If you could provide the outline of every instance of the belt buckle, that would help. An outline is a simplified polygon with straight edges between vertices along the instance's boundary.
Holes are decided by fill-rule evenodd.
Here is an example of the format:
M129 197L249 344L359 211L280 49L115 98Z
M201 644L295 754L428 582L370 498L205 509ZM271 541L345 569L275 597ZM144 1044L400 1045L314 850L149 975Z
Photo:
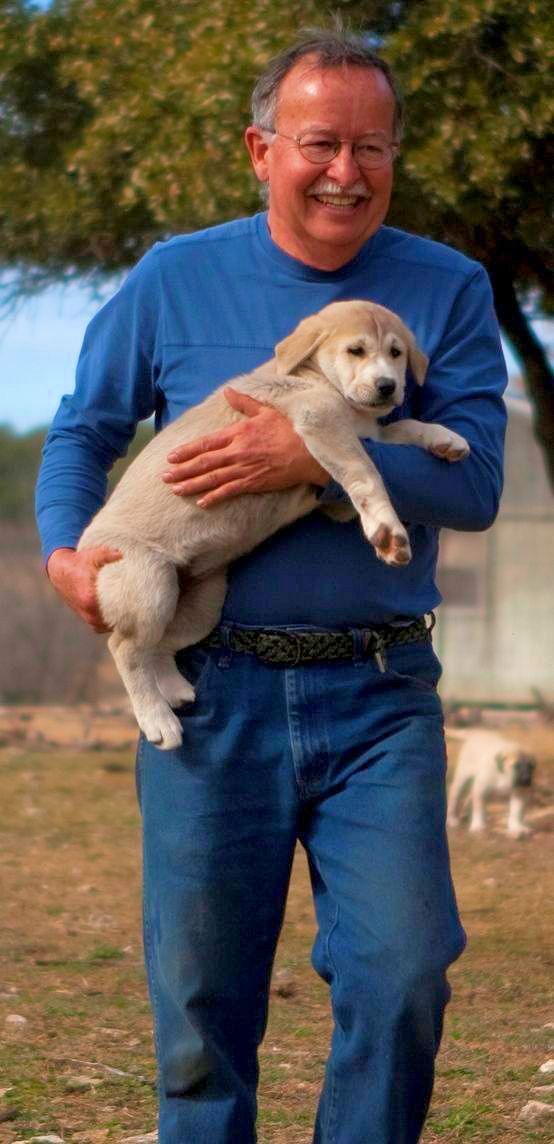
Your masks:
M302 649L300 639L297 633L286 631L282 631L272 637L274 642L273 648L270 647L266 653L262 651L258 652L258 658L264 662L269 663L274 663L290 667L296 666L300 662ZM289 647L285 647L288 641Z

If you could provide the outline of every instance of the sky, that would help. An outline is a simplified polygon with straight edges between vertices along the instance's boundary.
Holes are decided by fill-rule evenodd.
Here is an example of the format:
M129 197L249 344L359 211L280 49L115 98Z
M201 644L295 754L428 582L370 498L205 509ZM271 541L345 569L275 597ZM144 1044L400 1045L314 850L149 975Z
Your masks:
M0 423L8 425L17 432L24 432L47 425L51 420L63 395L73 391L75 367L87 324L102 304L117 289L118 279L107 284L102 295L93 297L84 285L77 285L53 287L21 304L17 312L4 318L0 324ZM514 378L519 372L519 366L506 345L505 350L510 373ZM550 340L554 339L554 324L540 323Z
M4 316L0 324L0 423L8 425L19 433L50 423L63 394L73 392L75 368L86 326L101 305L115 290L118 284L114 280L100 297L93 297L85 287L76 285L52 287L21 304L15 314Z

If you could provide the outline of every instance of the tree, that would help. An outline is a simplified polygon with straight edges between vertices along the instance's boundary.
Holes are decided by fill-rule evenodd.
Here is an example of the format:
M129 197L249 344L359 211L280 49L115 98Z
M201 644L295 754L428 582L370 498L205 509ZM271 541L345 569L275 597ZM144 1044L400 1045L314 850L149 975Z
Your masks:
M554 238L549 193L553 158L551 127L554 104L552 84L552 9L547 0L533 0L525 6L514 0L432 0L426 3L405 5L398 24L387 39L387 55L402 80L410 112L393 216L400 224L454 244L485 264L491 278L499 320L523 365L527 390L535 409L534 430L543 451L551 484L554 490L554 384L547 356L528 320L537 311L553 313L554 289L549 260Z
M263 63L291 39L299 26L326 22L328 6L320 0L291 0L286 6L263 0L181 0L152 4L150 0L58 0L43 12L23 0L0 0L0 105L4 111L0 133L0 221L3 263L11 272L8 291L21 293L73 275L103 275L132 264L154 240L175 232L209 225L258 209L258 193L237 133L248 121L249 91ZM404 83L409 113L392 222L456 245L485 263L491 276L500 321L524 365L525 380L536 410L536 434L543 447L554 488L554 386L545 353L529 323L529 306L551 313L554 298L545 255L552 239L545 189L549 172L547 142L553 102L548 84L548 57L552 42L548 0L428 0L342 0L340 10L378 43Z
M107 273L131 265L156 238L212 224L257 208L257 190L244 149L237 145L237 131L248 123L249 94L257 72L274 49L293 37L295 29L317 9L309 0L292 0L285 13L270 0L212 0L209 6L199 0L163 1L156 5L147 0L57 0L47 11L38 11L23 0L0 0L0 53L4 61L0 83L0 102L4 110L0 132L0 219L3 263L15 268L17 288L28 289L74 274Z

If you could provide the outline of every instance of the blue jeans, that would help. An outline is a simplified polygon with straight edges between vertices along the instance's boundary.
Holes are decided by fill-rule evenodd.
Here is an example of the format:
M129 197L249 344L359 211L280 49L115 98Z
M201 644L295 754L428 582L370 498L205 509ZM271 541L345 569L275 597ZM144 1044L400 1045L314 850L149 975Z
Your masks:
M414 1144L419 1139L432 1092L434 1066L449 989L444 972L465 946L451 881L445 826L445 757L441 706L435 688L441 669L429 642L388 648L386 672L381 673L374 659L283 668L264 665L249 655L195 647L181 654L182 668L197 688L196 702L182 710L184 739L182 749L163 753L142 739L138 756L138 786L144 827L144 936L159 1072L159 1144L253 1144L256 1138L257 1051L266 1027L270 974L283 916L295 845L299 839L307 854L317 921L312 966L329 985L335 1026L314 1132L314 1144Z

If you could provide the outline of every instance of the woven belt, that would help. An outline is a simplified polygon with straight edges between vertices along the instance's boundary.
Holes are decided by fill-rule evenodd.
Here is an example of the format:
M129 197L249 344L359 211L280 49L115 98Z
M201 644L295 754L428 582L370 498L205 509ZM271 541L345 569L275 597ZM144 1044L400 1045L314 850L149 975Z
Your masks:
M330 630L296 631L284 629L253 629L244 627L220 625L200 644L205 647L227 647L234 652L254 654L263 663L285 666L295 666L316 661L331 661L375 657L380 670L384 671L386 666L385 649L390 646L406 644L423 640L430 641L435 618L431 612L431 622L428 627L424 616L405 626L379 625L369 628L342 631Z

